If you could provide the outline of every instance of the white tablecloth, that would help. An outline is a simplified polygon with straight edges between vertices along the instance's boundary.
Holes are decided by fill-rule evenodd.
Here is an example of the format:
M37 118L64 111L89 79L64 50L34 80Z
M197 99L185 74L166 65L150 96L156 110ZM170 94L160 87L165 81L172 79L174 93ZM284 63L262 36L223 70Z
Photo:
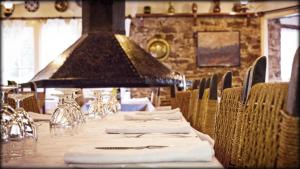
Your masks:
M119 113L109 116L101 120L88 120L86 124L73 130L68 131L52 130L50 131L48 122L38 122L38 130L39 138L33 153L32 154L23 155L23 157L14 159L10 159L7 157L2 161L1 166L4 167L52 167L50 168L59 167L132 167L159 167L157 168L168 167L188 168L192 167L201 168L222 168L222 165L213 157L212 161L206 162L167 162L145 163L117 164L99 164L95 165L89 164L66 164L64 161L64 154L73 148L85 146L108 146L117 145L120 143L129 143L132 145L158 144L162 142L171 144L175 145L190 142L196 141L200 139L195 132L189 134L184 136L173 134L175 135L158 134L160 133L151 134L147 134L137 138L129 134L105 134L105 127L116 124L127 123L124 119L122 112ZM26 152L22 153L26 154Z

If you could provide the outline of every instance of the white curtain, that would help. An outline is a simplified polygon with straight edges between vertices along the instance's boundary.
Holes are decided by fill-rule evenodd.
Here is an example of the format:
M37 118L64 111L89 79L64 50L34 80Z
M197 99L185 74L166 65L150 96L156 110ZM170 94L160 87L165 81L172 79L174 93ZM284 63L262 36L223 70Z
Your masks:
M13 80L19 83L27 82L40 70L46 66L51 61L71 45L81 36L82 19L68 19L64 20L60 19L50 19L44 22L28 20L1 20L1 31L2 35L1 40L1 58L2 62L1 69L1 73L2 79L1 84L7 84L7 80Z
M2 64L1 68L2 84L7 84L7 80L14 80L20 83L28 81L34 74L34 31L33 27L27 25L25 21L16 20L12 21L8 20L3 21L2 19L1 24L1 29L2 33L1 42L2 40L1 47L1 56Z
M74 43L81 35L82 24L81 23L81 19L71 19L66 20L56 19L49 19L46 23L42 25L41 34L40 44L41 48L40 53L39 70L45 67L48 63L58 56L66 49Z
M290 79L293 61L296 51L299 46L299 30L295 29L282 28L281 31L281 61L280 59L281 65L281 77L282 81L289 81Z

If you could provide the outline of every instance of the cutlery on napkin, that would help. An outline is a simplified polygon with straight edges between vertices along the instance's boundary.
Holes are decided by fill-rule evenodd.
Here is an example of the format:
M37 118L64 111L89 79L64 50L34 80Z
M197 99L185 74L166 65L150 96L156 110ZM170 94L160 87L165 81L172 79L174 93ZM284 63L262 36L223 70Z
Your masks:
M121 150L136 149L149 149L164 148L169 146L150 145L146 145L148 146L135 146L125 147L121 146L123 147L119 146L121 147L117 146L113 146L109 147L108 146L102 147L95 147L95 149L111 150Z

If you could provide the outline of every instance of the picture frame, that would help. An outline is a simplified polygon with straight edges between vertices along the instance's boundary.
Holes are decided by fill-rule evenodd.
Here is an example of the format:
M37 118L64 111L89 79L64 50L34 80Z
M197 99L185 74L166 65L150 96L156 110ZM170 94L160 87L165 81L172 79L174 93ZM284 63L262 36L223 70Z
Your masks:
M196 62L198 67L229 67L240 66L240 31L197 31L196 34L196 45L197 43L196 51L197 55L196 58Z

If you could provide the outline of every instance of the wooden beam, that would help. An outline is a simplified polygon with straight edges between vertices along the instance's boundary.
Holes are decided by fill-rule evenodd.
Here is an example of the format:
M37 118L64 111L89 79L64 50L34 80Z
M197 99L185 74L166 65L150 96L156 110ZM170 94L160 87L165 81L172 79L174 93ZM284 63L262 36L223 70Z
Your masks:
M200 13L196 14L190 13L177 13L173 14L161 13L153 13L149 14L136 14L135 18L140 18L163 17L198 17L259 17L263 15L260 13Z
M262 11L259 13L266 14L267 14L279 12L290 10L297 9L299 10L300 5L294 5L296 6L292 6L283 8L274 9L270 10Z
M279 25L281 26L281 28L295 29L300 30L300 26L294 25L284 24Z
M0 17L0 20L40 20L55 19L82 19L82 17L75 17L77 16L71 17L66 17L58 16L56 17L8 17L6 18Z

